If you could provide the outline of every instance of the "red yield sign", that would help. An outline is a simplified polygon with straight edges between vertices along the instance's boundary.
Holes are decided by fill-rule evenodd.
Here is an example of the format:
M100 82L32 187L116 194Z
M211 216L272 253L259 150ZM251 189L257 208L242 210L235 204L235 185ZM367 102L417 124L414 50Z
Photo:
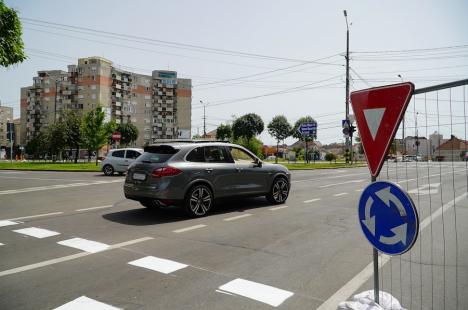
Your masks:
M411 82L373 88L352 92L350 98L361 140L371 174L373 177L377 177L379 174L392 141L412 96L414 90L414 86Z
M121 133L119 132L113 132L112 135L112 139L116 141L121 140Z

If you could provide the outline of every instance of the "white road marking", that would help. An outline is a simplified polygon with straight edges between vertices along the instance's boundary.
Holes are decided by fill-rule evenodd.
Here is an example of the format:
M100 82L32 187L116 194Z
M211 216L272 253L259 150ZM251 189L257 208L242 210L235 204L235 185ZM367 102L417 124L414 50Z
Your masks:
M2 246L6 244L0 243L0 246Z
M90 253L96 253L105 250L109 248L109 245L102 243L94 241L84 239L80 238L73 238L71 239L65 240L57 242L58 244L71 247L74 248Z
M109 184L114 183L121 182L125 181L122 179L118 179L120 180L104 181L97 181L84 183L79 183L63 184L46 186L34 187L11 190L8 190L0 191L0 195L16 194L21 193L40 191L49 190L60 189L74 187L88 186L92 185L105 184Z
M342 193L335 194L332 196L336 197L343 196L343 195L347 195L349 193L345 192L344 192Z
M317 310L322 310L335 309L340 302L347 300L350 296L373 276L373 263L371 262L360 272L336 292L317 308ZM464 193L453 200L447 203L433 213L432 216L427 217L421 222L420 227L420 232L428 226L430 222L439 217L445 212L450 209L457 203L461 200L467 197L468 193ZM382 255L379 266L380 269L390 260L390 256Z
M354 191L356 192L363 192L363 189L358 189L356 190Z
M330 184L319 186L319 188L325 188L341 185L353 183L358 183L366 181L364 179L360 179L358 180L353 180L337 183Z
M288 206L280 206L276 207L270 208L267 210L274 211L282 209L287 208L288 208Z
M188 265L180 263L170 260L159 258L152 256L148 256L143 258L129 262L128 264L148 269L162 273L169 274L178 270L188 267Z
M219 290L215 290L216 292L228 295L232 296L236 296L235 295L224 291Z
M248 214L245 214L237 216L226 218L225 217L224 221L232 221L247 217L251 216L253 214L246 213Z
M65 304L59 307L54 309L55 310L84 310L82 309L91 310L120 310L120 308L117 308L109 305L84 296L82 296L78 298Z
M9 219L12 220L21 220L35 218L49 216L62 214L65 212L51 212L53 213L49 213L34 215L21 217Z
M15 225L19 224L18 223L10 220L0 220L0 227Z
M263 284L250 281L238 278L223 285L219 287L219 290L238 295L242 296L261 302L265 303L274 307L278 307L287 299L294 295L294 293Z
M72 260L94 254L95 253L83 252L78 253L58 258L40 262L11 269L0 272L0 277L18 273L35 269L63 262ZM154 239L155 238L149 237L144 237L142 238L136 239L116 244L113 245L107 248L105 251L124 247L130 245Z
M14 232L30 236L41 239L53 236L60 235L60 233L58 232L53 231L45 229L33 227L28 227L30 228L26 228L17 230L13 230L13 232Z
M172 231L175 233L182 233L188 231L190 231L196 229L202 228L207 226L208 225L201 224L197 225L196 225L180 229Z
M75 211L80 212L94 210L109 208L113 207L113 205L107 205L103 206L94 207L79 209L75 210Z
M304 203L311 203L316 201L320 201L322 199L320 198L315 198L313 199L308 200L302 202Z
M333 176L316 178L305 179L299 180L295 180L291 181L291 183L295 183L304 182L321 180L328 179L345 178L343 177L362 175L368 175L369 173L365 172L367 173L358 173L342 175ZM322 175L328 175L331 173L325 173L323 174L319 174Z

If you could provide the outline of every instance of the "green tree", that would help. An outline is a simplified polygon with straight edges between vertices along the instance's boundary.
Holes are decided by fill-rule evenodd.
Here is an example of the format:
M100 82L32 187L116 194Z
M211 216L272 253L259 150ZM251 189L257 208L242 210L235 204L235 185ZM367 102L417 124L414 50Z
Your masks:
M362 145L362 141L358 133L355 138L355 141L359 144L358 146L358 150L359 154L364 154L364 150Z
M77 163L79 154L80 145L82 144L83 140L81 128L82 119L81 115L74 111L68 110L63 112L62 119L65 125L66 139L66 143L68 147L75 149L75 155L74 162Z
M96 151L96 166L98 163L98 157L99 149L106 144L109 140L112 133L117 127L115 121L111 121L107 123L104 122L105 117L105 113L100 105L98 107L90 111L84 115L81 126L81 130L83 134L83 143L88 150L88 158L90 158L91 151Z
M308 143L313 141L315 137L311 136L303 136L298 130L301 125L301 124L306 123L315 122L315 120L310 116L306 116L301 118L296 121L292 130L291 134L293 137L305 142L305 161L308 162Z
M262 150L263 144L260 140L254 137L249 140L246 139L248 138L241 137L235 140L234 139L234 143L238 144L246 148L256 155L260 158L263 158Z
M134 124L128 123L126 124L121 124L117 127L117 131L121 133L121 141L120 139L121 144L126 146L127 145L137 140L138 138L139 133L138 129Z
M278 161L279 145L280 141L285 139L291 135L291 132L292 128L285 116L281 115L278 115L273 118L271 122L267 126L269 134L274 137L277 141L277 146L275 162L277 163Z
M336 162L336 155L333 153L327 153L325 156L325 160L329 161L331 165L331 161L335 160Z
M7 7L2 0L0 0L0 66L8 67L14 64L22 62L26 59L26 55L24 53L24 44L21 37L22 35L22 26L16 11Z
M260 134L264 129L264 123L260 116L254 113L249 113L237 119L233 122L232 129L232 134L234 139L245 138L249 142L254 137Z
M47 143L45 135L43 132L40 132L37 134L26 144L25 149L26 154L33 156L33 159L38 159L40 156L45 154L46 152Z
M228 140L231 138L232 134L232 130L230 125L229 124L223 125L225 124L221 124L217 127L216 132L216 139L219 140Z
M56 159L61 157L62 152L65 148L67 144L66 127L63 122L59 122L48 126L45 132L46 142L47 148L53 159L55 161Z

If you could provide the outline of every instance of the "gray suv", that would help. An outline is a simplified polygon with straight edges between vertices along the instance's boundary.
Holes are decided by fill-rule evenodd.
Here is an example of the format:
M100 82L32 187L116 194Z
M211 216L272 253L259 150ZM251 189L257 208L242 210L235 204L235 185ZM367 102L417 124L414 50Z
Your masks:
M235 144L220 142L171 142L147 146L143 154L129 167L124 186L124 192L126 198L138 201L147 208L172 205L182 206L190 216L197 217L204 216L212 209L215 199L234 197L265 196L273 204L281 204L285 202L288 196L290 188L290 171L284 166L264 163L247 149Z

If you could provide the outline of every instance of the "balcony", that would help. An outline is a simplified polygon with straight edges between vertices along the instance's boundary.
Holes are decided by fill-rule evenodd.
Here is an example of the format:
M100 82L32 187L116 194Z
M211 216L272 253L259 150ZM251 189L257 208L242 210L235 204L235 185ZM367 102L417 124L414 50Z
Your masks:
M115 104L117 107L121 107L122 105L122 103L120 102L115 102Z

